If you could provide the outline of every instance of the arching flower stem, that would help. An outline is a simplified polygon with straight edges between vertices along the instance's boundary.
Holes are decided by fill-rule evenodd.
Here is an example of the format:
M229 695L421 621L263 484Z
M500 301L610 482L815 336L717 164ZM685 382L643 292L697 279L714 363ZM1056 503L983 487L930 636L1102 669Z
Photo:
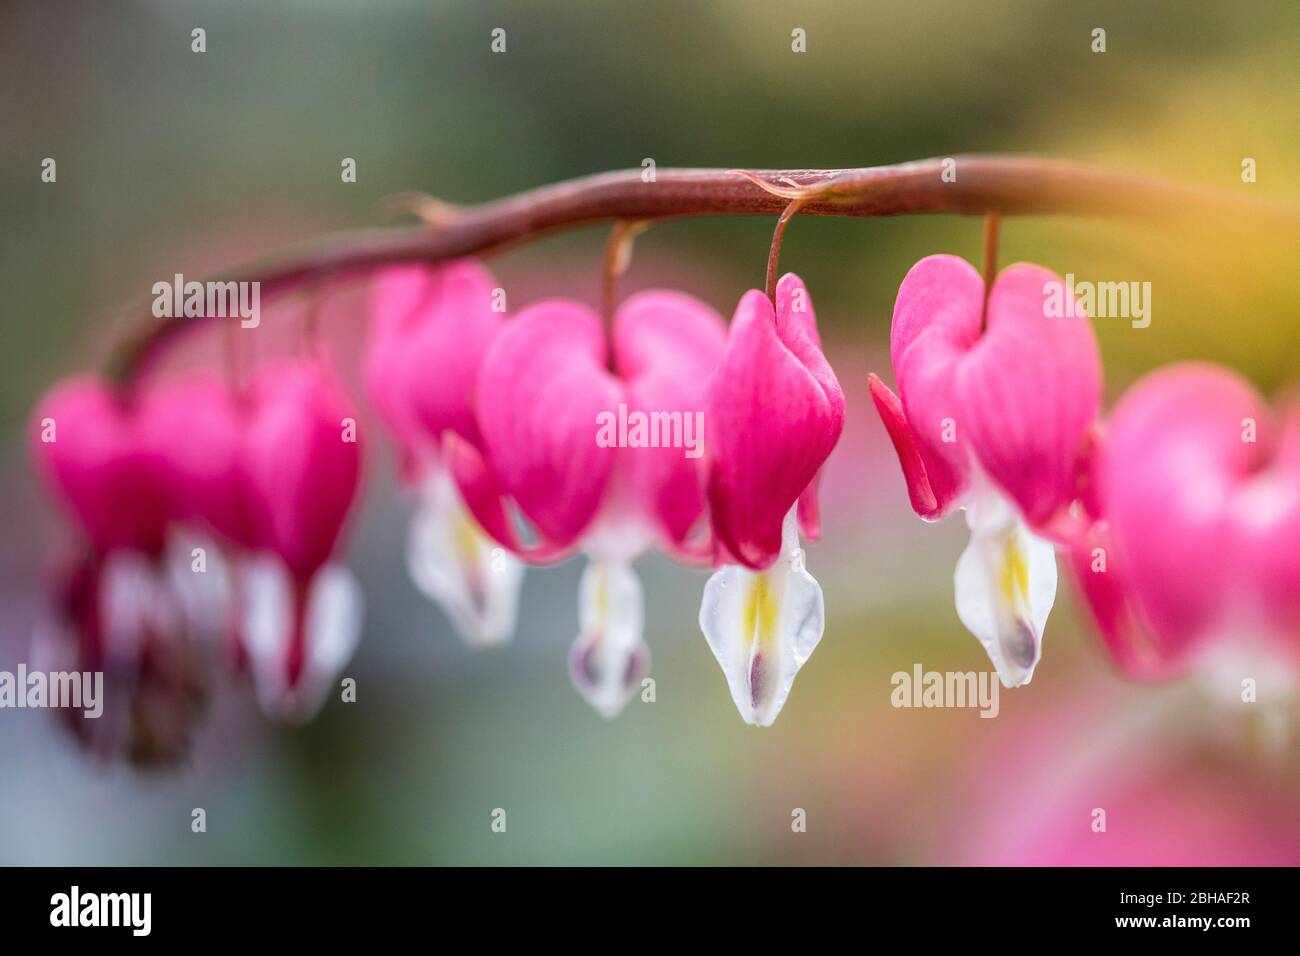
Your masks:
M473 207L447 206L437 225L353 231L317 240L267 260L229 271L213 280L259 282L263 305L322 277L357 277L396 263L437 262L499 251L560 230L616 220L659 220L700 216L782 214L800 194L812 193L798 211L807 216L886 216L916 213L982 215L995 210L1001 215L1045 214L1120 215L1191 224L1244 214L1293 226L1300 221L1300 205L1259 200L1238 193L1169 183L1069 162L1026 156L974 155L931 159L886 166L836 170L741 171L718 169L659 169L654 181L644 181L641 168L598 174L549 185ZM105 372L109 379L129 385L175 339L210 320L150 319L133 328L110 356ZM137 315L149 316L148 303L134 305ZM790 184L774 191L770 183Z

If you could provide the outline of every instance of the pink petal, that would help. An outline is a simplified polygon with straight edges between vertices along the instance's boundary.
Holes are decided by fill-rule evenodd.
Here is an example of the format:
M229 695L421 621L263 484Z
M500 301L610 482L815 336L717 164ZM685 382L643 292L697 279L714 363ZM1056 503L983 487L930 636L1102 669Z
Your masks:
M795 273L787 273L778 280L776 291L776 313L779 325L789 324L797 327L805 338L820 352L821 344L811 297L804 282Z
M1099 412L1101 384L1100 360L1094 333L1086 316L1056 317L1045 315L1045 286L1062 281L1045 269L1021 262L1006 269L996 279L988 301L987 330L959 365L952 391L962 407L957 429L963 429L984 471L1011 496L1031 525L1041 525L1078 496L1078 479L1090 429Z
M1105 645L1120 666L1131 676L1139 678L1158 678L1170 676L1185 664L1185 648L1162 640L1148 625L1134 599L1131 580L1125 572L1121 557L1112 546L1107 527L1099 524L1085 537L1063 551L1073 579Z
M277 553L298 581L305 581L330 558L357 489L360 467L360 445L355 423L357 414L331 372L315 361L300 360L272 362L258 371L250 390L252 411L243 446L242 467L248 483L250 507L260 529L259 545Z
M913 509L921 518L932 519L941 515L945 509L941 507L928 475L925 463L916 439L907 423L900 400L878 376L870 374L869 385L873 401L899 458ZM951 498L944 504L951 504Z
M819 497L819 489L821 478L821 469L819 469L798 499L797 508L797 519L801 533L811 541L820 540L821 532Z
M626 401L629 413L664 413L670 436L682 443L622 449L617 466L627 494L618 506L636 508L657 530L667 548L680 549L703 514L702 470L703 430L702 396L704 384L723 354L727 334L722 318L706 304L680 292L648 291L631 296L618 308L614 323L614 345L618 371L627 382Z
M517 551L522 550L523 546L505 510L502 490L493 473L476 447L455 435L449 435L443 447L443 451L463 501L486 533L505 546Z
M787 273L778 280L776 291L776 311L779 334L791 345L830 396L838 396L837 401L843 406L843 396L839 384L823 354L811 297L803 281L794 273ZM818 492L820 481L820 468L799 497L797 516L801 532L814 542L820 538L820 514Z
M733 319L725 354L706 386L704 403L709 469L707 492L713 529L722 546L738 561L756 570L769 566L780 553L783 518L810 484L837 441L843 425L844 401L837 381L821 353L809 337L800 317L788 313L779 317L763 293L753 289L742 297Z
M957 365L978 339L983 291L983 281L970 265L956 256L927 256L911 268L900 287L893 314L891 333L891 355L899 396L899 410L891 409L884 393L877 389L872 392L893 441L903 463L914 508L923 518L939 519L958 506L970 483L970 452L960 404L953 392ZM920 476L923 470L935 507L927 508L928 497L921 492ZM904 426L912 437L904 441Z
M1255 581L1259 589L1264 617L1276 635L1289 638L1289 648L1300 657L1300 415L1293 409L1285 427L1272 465L1254 476L1239 490L1233 507L1238 531L1236 552L1244 574Z
M618 449L597 446L597 415L616 408L624 398L623 385L607 370L604 337L598 316L584 305L564 300L551 300L532 305L501 330L487 353L478 382L479 420L489 460L503 490L512 497L545 539L563 547L576 541L599 509Z
M1156 633L1171 647L1183 648L1220 624L1226 601L1249 576L1233 551L1234 530L1229 509L1236 488L1258 467L1261 445L1242 442L1242 419L1255 419L1265 442L1269 421L1266 408L1251 388L1234 374L1208 365L1180 365L1157 372L1133 386L1116 407L1109 424L1107 450L1099 470L1113 543L1139 606Z
M366 346L362 362L362 376L367 396L401 448L405 465L409 466L430 441L412 411L409 394L411 345L403 346L404 332L415 314L427 285L430 270L422 266L402 266L377 273L371 295Z
M444 431L453 431L474 444L482 442L474 412L475 387L482 360L506 316L493 310L497 282L480 262L466 259L435 267L419 265L391 267L377 277L371 303L372 332L364 371L369 395L407 453L420 446L436 447Z
M985 314L983 280L972 266L955 256L931 256L914 265L899 290L891 334L891 354L901 401L901 415L877 388L877 405L905 464L914 507L926 517L940 517L961 501L969 484L972 459L1015 503L1034 527L1045 525L1078 496L1088 439L1100 402L1100 362L1092 328L1083 316L1060 318L1046 316L1046 283L1060 281L1048 271L1024 263L1007 268L995 281ZM931 512L919 478L923 470L937 506Z
M725 348L727 333L723 318L709 305L685 293L666 290L648 290L631 295L618 307L614 320L613 342L617 369L620 375L630 381L645 375L671 375L681 378L688 385L694 382L694 391L701 393L704 381L716 366Z
M201 521L226 538L246 545L255 537L250 524L247 496L239 469L245 417L227 386L212 376L151 386L140 396L137 415L141 438L167 479L171 514L176 520Z
M462 500L484 531L497 542L530 562L543 563L560 560L572 554L572 546L559 546L546 541L529 544L522 539L507 509L508 501L495 473L477 448L455 435L449 435L444 445L444 454Z
M125 406L106 385L90 377L66 380L46 395L36 409L31 429L31 454L44 481L56 491L99 549L133 548L153 554L161 553L168 518L166 478L142 442Z

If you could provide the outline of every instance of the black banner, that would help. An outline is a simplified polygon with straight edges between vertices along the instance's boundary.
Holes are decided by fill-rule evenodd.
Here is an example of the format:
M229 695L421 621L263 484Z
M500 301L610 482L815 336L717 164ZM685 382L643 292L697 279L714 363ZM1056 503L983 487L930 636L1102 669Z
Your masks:
M420 931L432 941L476 927L567 927L585 940L600 923L631 937L679 924L736 920L756 926L770 919L796 930L802 922L818 932L847 926L865 943L913 928L926 943L945 938L988 941L990 930L1008 937L1062 939L1129 936L1146 942L1181 941L1197 936L1229 944L1259 931L1277 933L1294 924L1294 871L1264 869L998 870L986 869L808 870L738 871L725 874L653 870L534 872L512 873L486 869L434 872L417 869L229 869L12 869L3 871L0 916L8 940L76 935L78 943L148 940L210 944L284 938L303 943L369 942Z

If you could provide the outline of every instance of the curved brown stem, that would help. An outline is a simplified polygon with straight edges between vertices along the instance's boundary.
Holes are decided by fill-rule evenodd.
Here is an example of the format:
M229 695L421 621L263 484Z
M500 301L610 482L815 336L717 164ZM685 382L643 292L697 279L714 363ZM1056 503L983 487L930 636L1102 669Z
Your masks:
M1000 212L990 211L985 216L983 238L983 264L982 273L984 284L983 302L981 316L981 332L986 326L986 315L989 295L997 274L998 260L998 249L1000 226Z
M314 355L319 334L320 320L326 284L323 280L311 282L306 290L307 300L304 304L300 333L300 350L303 355Z
M242 388L242 380L241 345L239 341L239 326L235 323L228 323L225 332L225 345L224 356L227 387L232 394L238 395Z
M807 202L807 197L797 197L789 202L779 218L775 227L769 253L765 277L765 293L774 306L776 301L776 291L780 252L783 244L784 235L790 221Z
M213 279L260 282L263 303L324 277L354 277L396 262L433 262L494 252L562 229L613 220L661 220L691 216L780 215L794 199L803 198L800 214L818 216L888 216L912 213L1136 215L1158 219L1194 215L1202 219L1242 211L1300 223L1300 206L1267 204L1222 191L1175 185L1056 160L992 155L930 159L889 166L839 170L745 171L714 169L660 169L654 181L644 182L641 169L604 173L550 185L474 207L446 207L446 218L436 226L348 232L312 242L272 259L238 268ZM152 319L136 327L111 356L106 373L124 384L144 373L153 359L176 337L213 319Z
M617 300L617 291L618 281L626 271L630 263L632 247L636 237L650 225L643 221L618 220L614 225L606 244L602 268L602 316L607 325L612 323Z

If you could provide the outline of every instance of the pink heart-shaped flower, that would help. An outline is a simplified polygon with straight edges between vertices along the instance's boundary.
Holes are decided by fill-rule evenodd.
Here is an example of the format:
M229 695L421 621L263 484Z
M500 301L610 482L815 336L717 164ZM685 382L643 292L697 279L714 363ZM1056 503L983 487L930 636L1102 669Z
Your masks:
M240 472L247 491L254 540L250 544L276 553L297 580L306 580L328 560L335 547L358 486L361 457L355 410L332 373L320 362L306 359L276 361L259 369L250 386L248 415L241 451Z
M37 469L48 485L58 494L98 549L131 548L155 555L161 551L169 515L166 477L140 435L127 405L105 384L89 376L60 382L40 403L33 418L31 450Z
M254 542L256 534L249 511L249 498L241 470L241 458L246 426L245 410L227 385L216 378L209 376L151 385L140 395L136 416L141 436L166 478L170 511L174 520L201 522L222 537L246 547Z
M800 279L787 274L778 287L777 310L762 292L752 289L741 298L731 324L723 357L705 387L704 406L708 469L707 492L712 530L727 557L756 570L771 566L781 551L783 518L809 490L842 432L845 405L842 391L817 342L811 302ZM815 518L816 508L802 503L799 516Z
M1126 393L1112 414L1098 471L1105 519L1127 597L1158 640L1161 659L1173 665L1186 659L1209 638L1233 633L1251 637L1260 630L1288 639L1299 651L1300 617L1300 442L1295 419L1283 425L1255 391L1235 373L1209 365L1187 364L1166 368L1143 379Z
M939 519L964 502L975 465L1014 501L1031 526L1044 526L1078 496L1080 476L1100 402L1101 368L1095 337L1087 318L1071 307L1056 316L1047 308L1059 279L1040 267L1023 263L1008 267L997 278L984 305L984 283L974 268L958 257L930 256L915 264L901 285L895 307L891 337L891 357L898 388L897 398L878 378L871 382L873 398L899 455L914 509L925 519Z
M436 453L446 432L452 432L476 446L482 446L474 405L476 382L484 356L506 317L496 281L480 262L466 259L435 266L413 265L388 268L377 276L371 300L371 331L364 369L367 392L398 441L408 462L421 454Z

